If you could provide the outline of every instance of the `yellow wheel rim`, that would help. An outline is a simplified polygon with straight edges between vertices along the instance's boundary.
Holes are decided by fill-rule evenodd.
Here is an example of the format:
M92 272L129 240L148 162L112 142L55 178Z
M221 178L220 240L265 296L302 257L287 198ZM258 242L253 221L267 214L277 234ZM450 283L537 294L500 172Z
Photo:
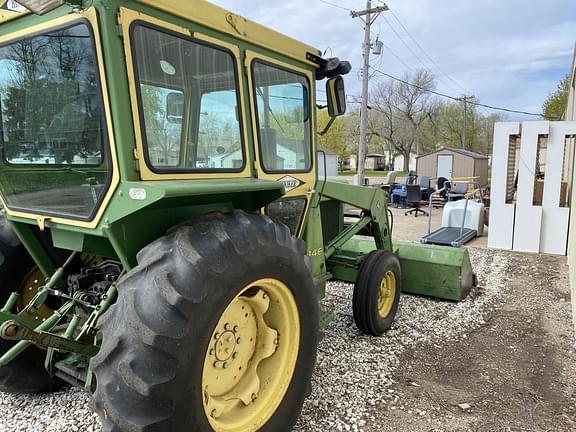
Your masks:
M33 298L41 287L45 284L46 278L37 266L29 272L22 282L19 288L19 297L16 303L16 312L20 312ZM36 321L41 321L52 315L53 310L44 304L36 311L35 315Z
M291 381L296 364L300 339L300 323L296 301L288 287L281 281L274 279L261 279L245 287L232 301L225 310L212 334L205 356L202 380L204 410L211 426L217 432L249 432L259 430L272 416L282 402Z
M393 271L387 271L382 280L379 288L378 303L378 310L379 314L382 318L386 318L389 314L394 304L396 293L396 277Z

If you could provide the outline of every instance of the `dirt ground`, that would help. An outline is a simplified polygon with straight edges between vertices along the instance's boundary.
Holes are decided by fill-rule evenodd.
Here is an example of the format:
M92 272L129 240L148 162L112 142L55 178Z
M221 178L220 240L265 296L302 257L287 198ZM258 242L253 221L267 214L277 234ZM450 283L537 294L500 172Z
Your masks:
M511 261L502 294L503 303L491 312L485 325L455 343L422 346L404 353L395 376L396 383L392 391L399 396L396 401L379 406L378 415L386 418L386 426L377 431L391 431L430 432L434 431L515 432L576 431L576 357L567 264L565 257L510 253ZM404 216L404 210L392 208L394 219L394 239L418 241L427 231L429 219L425 216ZM467 247L487 247L487 226L484 235L468 243ZM441 225L442 208L432 212L432 231Z
M420 347L405 354L396 373L394 390L399 396L398 400L380 407L379 415L387 417L385 431L467 431L482 432L517 431L576 431L576 362L566 261L564 257L543 256L511 253L512 261L503 294L503 302L488 318L485 325L456 343Z

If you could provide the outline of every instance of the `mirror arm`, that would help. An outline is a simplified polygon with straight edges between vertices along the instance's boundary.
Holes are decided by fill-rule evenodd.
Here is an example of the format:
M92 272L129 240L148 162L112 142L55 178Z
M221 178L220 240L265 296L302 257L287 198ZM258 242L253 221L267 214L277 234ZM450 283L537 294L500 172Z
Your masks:
M336 118L337 117L331 117L325 128L319 133L320 136L324 136L329 130L334 122Z

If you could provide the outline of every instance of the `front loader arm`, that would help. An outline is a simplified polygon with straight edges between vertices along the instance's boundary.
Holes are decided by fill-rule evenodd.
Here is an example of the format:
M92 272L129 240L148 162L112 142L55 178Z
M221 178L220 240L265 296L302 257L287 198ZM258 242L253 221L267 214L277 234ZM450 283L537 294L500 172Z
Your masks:
M386 192L378 188L370 188L358 186L327 180L318 182L317 189L319 192L319 199L325 198L333 200L356 207L363 210L363 215L358 222L350 225L343 231L326 245L325 250L325 255L327 259L336 254L351 238L359 233L365 226L370 226L373 235L376 243L377 249L383 250L392 251L391 231L389 223L387 206L388 196Z

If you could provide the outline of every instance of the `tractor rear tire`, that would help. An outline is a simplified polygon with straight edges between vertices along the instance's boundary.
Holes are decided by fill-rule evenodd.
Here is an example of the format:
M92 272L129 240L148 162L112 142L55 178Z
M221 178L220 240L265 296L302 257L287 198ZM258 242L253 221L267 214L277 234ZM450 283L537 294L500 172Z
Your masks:
M393 322L398 307L401 289L401 267L398 257L390 252L378 250L369 253L361 264L354 289L353 298L353 314L356 325L365 334L376 336L380 336L389 329Z
M56 378L50 377L44 366L46 352L34 347L30 347L7 365L0 369L0 391L13 394L30 393L39 393L53 391L62 386L62 382ZM0 217L0 308L4 306L12 291L26 288L22 286L26 278L37 268L34 262L9 225L5 218ZM0 338L0 356L8 351L16 342L8 341Z
M118 300L103 317L101 350L90 362L97 383L92 406L101 418L104 432L257 431L279 432L291 430L300 413L314 369L319 329L319 310L314 282L303 242L291 236L288 228L260 215L236 211L229 214L213 213L176 228L140 251L137 266L118 282Z

